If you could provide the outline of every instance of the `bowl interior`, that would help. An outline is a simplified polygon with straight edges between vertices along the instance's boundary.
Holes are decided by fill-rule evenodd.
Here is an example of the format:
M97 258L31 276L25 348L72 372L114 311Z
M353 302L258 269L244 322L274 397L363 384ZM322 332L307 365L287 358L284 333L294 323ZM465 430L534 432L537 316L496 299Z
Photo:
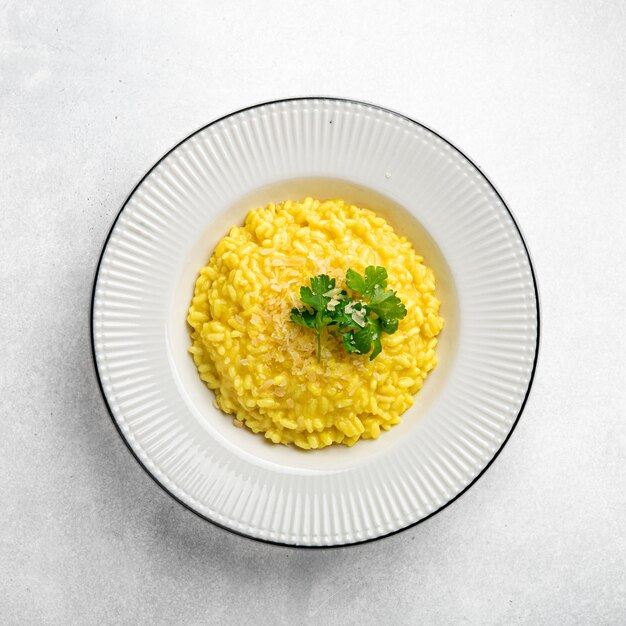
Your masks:
M415 435L425 423L442 393L454 364L459 327L457 294L452 274L440 249L415 215L419 210L410 212L390 197L354 182L329 178L312 177L279 181L254 190L231 204L212 211L205 224L199 224L197 238L181 265L181 274L170 296L166 333L169 359L173 375L190 413L207 432L207 438L216 439L240 457L254 457L257 463L280 466L282 470L291 470L298 473L334 471L366 462L375 456L387 452L402 439ZM269 204L302 199L308 196L319 199L342 198L361 207L368 208L385 218L399 234L407 236L417 252L434 271L437 281L437 295L441 303L441 313L446 322L437 346L438 366L429 375L422 389L416 396L414 405L403 415L403 422L373 441L369 440L360 441L349 450L342 446L332 446L319 450L303 451L295 447L271 444L263 436L233 426L231 416L225 415L214 406L214 395L200 379L188 349L190 343L189 330L185 319L199 269L206 264L215 246L233 225L241 224L249 210Z

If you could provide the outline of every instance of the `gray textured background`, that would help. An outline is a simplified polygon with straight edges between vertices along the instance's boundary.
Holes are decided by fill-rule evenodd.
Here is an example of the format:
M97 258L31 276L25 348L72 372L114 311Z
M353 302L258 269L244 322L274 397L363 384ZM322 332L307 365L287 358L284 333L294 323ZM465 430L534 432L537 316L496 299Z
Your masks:
M626 15L624 2L363 2L346 7L337 2L100 2L38 1L0 2L0 229L1 434L0 441L0 621L4 623L229 623L617 624L626 620L625 350L626 66ZM492 468L465 496L429 521L392 538L359 547L312 552L268 546L234 536L201 521L168 498L137 465L115 432L99 395L91 363L88 319L91 282L103 239L124 198L146 169L174 143L209 120L252 103L280 97L311 94L344 96L376 102L411 115L447 135L481 165L504 194L518 218L533 253L542 297L542 351L534 389L518 428Z

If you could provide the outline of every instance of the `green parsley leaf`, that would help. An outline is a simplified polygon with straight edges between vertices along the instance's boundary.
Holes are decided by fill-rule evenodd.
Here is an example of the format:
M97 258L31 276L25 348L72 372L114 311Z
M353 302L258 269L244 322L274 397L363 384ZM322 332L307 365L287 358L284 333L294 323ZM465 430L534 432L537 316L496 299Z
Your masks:
M351 330L345 335L349 335L349 343L352 348L352 351L358 354L365 354L369 352L371 348L372 338L368 324L366 326L357 330ZM344 344L345 346L345 339Z
M333 322L331 312L327 310L327 305L330 300L330 297L323 295L335 287L335 279L330 279L328 275L322 274L310 279L310 287L304 286L300 288L300 297L302 302L313 310L293 308L290 315L292 321L302 326L315 329L317 336L317 360L320 361L321 355L321 330Z
M367 318L366 324L363 328L351 329L343 334L343 343L349 353L366 354L373 348L369 358L372 360L382 351L381 337L382 333L380 320L377 318Z
M348 269L346 273L346 283L349 288L360 293L364 293L366 289L366 285L364 277L354 270Z
M311 287L301 287L300 292L301 301L310 306L317 312L325 312L326 306L330 298L323 295L335 287L335 279L330 279L326 274L322 274L310 279Z
M378 319L370 318L368 327L371 332L372 341L373 345L373 350L369 358L370 361L374 360L382 351L382 344L381 340L382 334L381 321Z
M399 298L391 291L386 291L384 299L378 301L374 300L370 301L369 306L370 310L376 314L380 320L382 325L382 329L385 333L392 334L396 332L398 328L398 322L405 317L407 313L406 308Z
M359 273L351 269L348 270L346 274L347 279L346 283L351 289L360 293L366 299L371 299L375 292L383 292L387 284L387 279L388 275L385 267L369 266L365 270L365 276L360 275Z
M290 315L291 320L296 323L304 327L309 328L315 328L316 315L308 310L304 309L293 308Z
M357 352L356 342L354 336L355 331L351 330L342 333L342 338L345 348L349 353L353 353Z

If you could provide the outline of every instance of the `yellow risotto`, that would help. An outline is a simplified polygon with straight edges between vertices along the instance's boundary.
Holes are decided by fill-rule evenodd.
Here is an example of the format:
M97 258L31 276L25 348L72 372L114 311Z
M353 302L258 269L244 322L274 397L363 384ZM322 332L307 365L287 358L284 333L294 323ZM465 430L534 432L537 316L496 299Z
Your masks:
M400 422L402 413L413 404L413 397L437 362L435 347L443 324L435 291L435 276L405 237L397 235L384 219L372 212L336 199L322 202L307 197L303 202L287 202L250 211L243 226L236 226L218 243L207 265L200 270L187 319L192 329L190 350L202 380L214 391L218 408L234 417L235 426L245 426L275 443L292 444L305 449L318 449L338 442L350 446L360 439L373 439ZM301 304L298 291L312 276L324 273L342 283L349 267L362 273L368 265L383 266L388 270L388 283L408 309L395 334L382 336L383 352L373 359L345 351L341 338L324 329L319 363L315 333L290 321L290 311Z

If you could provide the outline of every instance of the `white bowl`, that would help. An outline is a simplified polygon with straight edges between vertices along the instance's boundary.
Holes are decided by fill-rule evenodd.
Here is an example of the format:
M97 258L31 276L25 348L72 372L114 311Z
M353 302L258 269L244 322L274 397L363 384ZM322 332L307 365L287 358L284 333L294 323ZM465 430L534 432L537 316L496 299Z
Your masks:
M538 348L539 316L537 293L531 262L519 229L499 194L467 157L433 131L401 115L373 105L331 98L302 98L257 105L217 120L189 136L154 165L129 196L110 232L101 257L94 286L92 328L94 355L104 397L118 430L139 462L168 493L193 511L218 525L253 538L292 545L325 546L357 543L393 533L421 521L451 502L480 476L505 443L521 413L532 383ZM240 223L250 208L308 196L319 198L340 197L383 215L400 234L405 234L435 272L442 316L447 320L437 349L439 362L400 424L376 440L306 452L295 448L270 444L261 436L232 426L232 419L215 409L213 394L202 384L187 350L190 344L185 318L197 273L229 226Z

